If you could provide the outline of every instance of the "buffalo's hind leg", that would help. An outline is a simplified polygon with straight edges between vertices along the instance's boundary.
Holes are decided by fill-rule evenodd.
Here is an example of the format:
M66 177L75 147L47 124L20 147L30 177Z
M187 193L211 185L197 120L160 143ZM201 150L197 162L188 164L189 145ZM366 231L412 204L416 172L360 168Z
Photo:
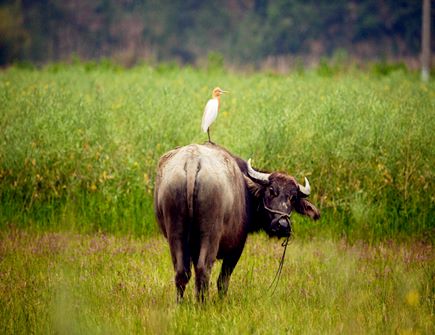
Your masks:
M205 302L205 301L208 296L209 281L210 273L210 267L206 266L200 266L195 268L195 274L196 294L197 300L200 302Z
M213 262L208 256L206 248L202 248L199 255L198 260L194 263L195 273L196 299L200 302L205 302L208 295L209 281L212 266Z
M194 261L196 289L196 297L199 302L205 302L208 296L209 283L211 270L214 262L216 258L218 247L218 240L209 236L203 237L200 244L200 248L198 256ZM211 236L215 236L212 233Z
M185 289L187 284L190 279L191 275L191 273L190 269L184 269L181 271L177 271L175 277L175 283L177 291L177 303L181 303L183 300Z
M175 283L177 291L177 302L180 303L183 301L183 298L186 286L191 276L190 262L188 261L183 261L182 265L181 266L177 266L175 277Z
M186 238L180 235L172 236L170 243L171 255L174 267L175 273L175 284L177 291L177 302L180 303L182 302L186 286L190 279L191 275L190 257L189 250L187 244Z

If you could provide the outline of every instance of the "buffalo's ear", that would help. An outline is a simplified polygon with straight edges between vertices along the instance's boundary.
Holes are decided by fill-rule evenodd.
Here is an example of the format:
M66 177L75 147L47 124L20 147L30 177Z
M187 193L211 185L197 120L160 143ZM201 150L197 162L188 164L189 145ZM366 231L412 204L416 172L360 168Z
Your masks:
M264 187L262 184L258 183L257 183L250 178L244 175L243 174L246 183L250 192L256 197L260 197L263 191Z
M310 218L314 220L318 220L320 217L320 213L318 209L315 206L305 199L301 198L297 198L299 199L294 203L294 207L297 212L303 215L309 216Z

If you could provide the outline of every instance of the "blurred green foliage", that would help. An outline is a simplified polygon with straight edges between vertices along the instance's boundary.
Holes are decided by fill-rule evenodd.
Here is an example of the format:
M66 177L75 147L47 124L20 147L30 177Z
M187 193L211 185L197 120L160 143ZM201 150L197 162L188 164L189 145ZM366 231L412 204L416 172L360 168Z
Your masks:
M259 73L248 74L181 68L170 65L149 66L145 65L126 70L104 61L100 62L49 65L43 70L25 69L13 67L0 74L0 226L4 228L12 225L38 230L69 228L87 231L99 230L148 234L156 231L152 202L152 194L156 164L163 153L177 146L204 142L206 138L199 126L205 104L216 84L232 92L222 99L221 111L213 131L215 141L245 159L252 157L255 167L271 171L286 171L302 181L304 176L309 177L313 190L312 201L321 209L323 217L319 224L296 216L297 232L302 235L326 234L371 240L396 236L426 236L433 240L434 224L434 128L435 92L433 83L421 84L416 74L403 71L365 72L337 67L293 73L286 76Z
M310 57L330 57L338 50L344 50L350 55L358 58L418 56L420 51L421 21L421 1L409 0L320 1L290 0L207 1L197 0L174 1L170 0L100 0L96 1L76 0L65 1L57 0L5 0L0 2L0 64L26 60L38 63L53 61L68 60L75 54L84 59L112 58L125 65L132 65L144 59L151 61L173 61L194 64L213 52L218 52L233 64L258 63L270 57L286 55L304 56L309 63Z

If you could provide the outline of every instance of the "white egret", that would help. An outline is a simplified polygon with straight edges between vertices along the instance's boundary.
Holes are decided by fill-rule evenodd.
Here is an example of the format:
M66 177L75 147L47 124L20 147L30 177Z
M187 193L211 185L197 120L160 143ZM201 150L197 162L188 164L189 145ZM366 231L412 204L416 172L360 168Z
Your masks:
M203 132L207 132L209 142L212 143L210 137L210 129L209 129L211 125L215 120L217 116L219 110L220 102L220 97L223 93L227 93L229 92L225 91L218 87L217 87L213 89L212 94L212 99L209 100L206 105L204 111L201 127L203 131Z

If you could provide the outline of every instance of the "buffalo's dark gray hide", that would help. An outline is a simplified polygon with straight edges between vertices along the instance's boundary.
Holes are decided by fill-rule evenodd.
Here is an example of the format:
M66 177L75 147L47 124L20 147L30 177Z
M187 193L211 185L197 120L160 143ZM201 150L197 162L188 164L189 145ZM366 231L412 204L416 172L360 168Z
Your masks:
M204 145L188 145L168 152L161 157L158 166L154 197L155 213L161 229L169 244L175 272L175 282L178 300L182 299L186 285L191 277L191 264L194 266L197 298L202 301L207 294L211 269L215 259L223 259L222 266L217 284L220 295L226 294L231 274L241 255L248 233L264 229L270 236L284 237L290 235L292 230L290 216L292 209L313 219L318 219L320 215L316 207L306 200L310 189L309 184L304 186L298 184L294 178L285 174L275 172L270 174L261 173L252 169L249 162L242 160L221 147L209 143Z

